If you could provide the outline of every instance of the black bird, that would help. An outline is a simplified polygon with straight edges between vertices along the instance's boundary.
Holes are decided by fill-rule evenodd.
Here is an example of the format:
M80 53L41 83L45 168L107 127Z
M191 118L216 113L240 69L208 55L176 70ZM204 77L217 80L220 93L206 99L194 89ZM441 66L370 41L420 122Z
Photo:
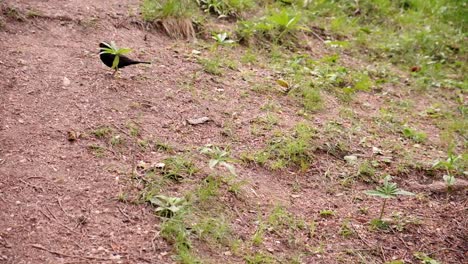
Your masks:
M123 68L129 65L138 64L150 64L150 62L140 61L136 61L122 55L119 55L119 62L116 71L113 73L117 72L118 69ZM100 58L103 63L107 66L111 68L116 55L107 53L100 53ZM100 49L100 52L104 51L104 50L109 48L109 46L105 43L101 42L99 45Z

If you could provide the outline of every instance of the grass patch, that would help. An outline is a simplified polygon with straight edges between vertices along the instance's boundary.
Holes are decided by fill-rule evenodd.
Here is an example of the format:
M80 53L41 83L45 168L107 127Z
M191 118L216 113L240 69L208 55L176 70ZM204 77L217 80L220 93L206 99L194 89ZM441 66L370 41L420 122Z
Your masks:
M258 164L266 166L274 170L279 169L283 169L290 166L297 166L303 171L307 169L313 159L313 155L312 152L314 148L311 141L314 134L314 129L304 123L299 123L294 128L292 135L288 135L282 134L270 140L267 147L263 150L258 151L253 154L245 154L242 158L246 161L253 161Z
M196 11L196 6L193 0L143 0L141 4L141 11L143 20L161 29L169 36L176 39L194 39L196 34L195 30L192 23L192 17Z

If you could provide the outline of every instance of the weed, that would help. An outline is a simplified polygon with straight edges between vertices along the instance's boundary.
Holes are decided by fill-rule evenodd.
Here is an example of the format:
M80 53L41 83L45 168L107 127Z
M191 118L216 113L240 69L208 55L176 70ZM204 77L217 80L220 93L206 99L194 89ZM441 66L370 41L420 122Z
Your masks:
M355 233L354 232L350 223L350 221L351 220L347 219L342 222L339 233L340 235L346 238L351 236Z
M140 139L137 140L137 145L142 149L144 150L149 148L151 144L150 141L151 140L145 139L142 140Z
M320 216L326 218L334 216L336 213L335 211L327 209L323 209L325 210L321 210L319 213Z
M246 51L240 59L240 61L244 64L252 64L256 62L257 62L257 57L255 53L255 52L250 49Z
M433 165L433 168L441 168L446 170L447 175L451 175L459 173L462 173L464 169L463 162L463 156L461 155L455 155L455 154L451 152L450 151L446 160L440 160L436 161Z
M207 73L220 76L221 75L223 74L222 65L223 67L222 61L219 56L216 57L212 59L206 58L199 58L198 61L203 67L203 70Z
M177 258L181 263L188 264L194 264L199 262L193 255L191 251L191 242L189 236L190 234L187 229L184 220L184 214L179 214L174 217L164 220L161 226L160 234L162 238L173 244L173 246L177 254Z
M222 17L230 16L237 17L244 11L248 10L254 6L255 2L252 0L196 0L201 9L205 12L212 13L217 15L221 18Z
M211 158L209 162L209 168L212 169L218 165L220 165L226 168L231 174L236 175L235 169L233 165L229 163L233 160L229 157L229 152L216 146L208 145L205 146L199 151L203 154L207 155Z
M288 166L293 165L299 166L301 170L305 171L309 166L312 159L312 150L311 140L315 131L304 123L299 123L294 128L293 135L289 136L283 135L274 138L269 142L269 146L264 150L254 154L253 160L257 163L262 165L268 163L268 166L272 169L282 169Z
M104 126L105 127L100 127L91 132L95 137L99 138L103 138L107 137L112 134L112 129Z
M122 135L115 135L113 136L112 136L110 140L110 144L113 146L116 146L124 144L125 141L124 140L121 136Z
M185 199L176 197L170 197L162 195L157 195L153 197L148 201L152 204L152 205L157 207L155 211L159 216L166 218L170 218L177 214L180 211L185 207L187 203L186 203Z
M373 183L378 182L379 179L376 174L376 171L372 163L371 162L366 160L367 161L362 162L359 167L358 169L357 176L359 179L367 183Z
M128 127L129 132L132 137L138 137L140 134L140 129L137 124L136 124L132 122L128 122L126 125L127 129Z
M438 261L430 257L426 254L422 252L416 252L412 255L414 255L414 257L421 261L422 264L441 264Z
M173 152L174 150L174 148L169 144L164 142L156 141L154 144L154 148L158 151Z
M267 255L264 253L258 252L253 255L247 256L245 258L246 263L249 264L271 264L276 263L276 261L272 256L268 255Z
M413 193L397 188L397 184L395 183L390 182L392 176L388 175L384 178L384 182L382 186L381 187L377 187L375 190L371 190L365 191L365 194L373 196L376 196L384 199L380 213L379 218L379 220L382 220L382 218L385 208L387 199L395 198L399 195L414 195Z
M105 148L101 146L94 144L92 144L87 147L92 151L94 155L98 158L104 157L105 153Z
M142 16L144 20L149 22L154 23L163 29L170 37L178 39L181 38L188 38L195 39L195 30L192 23L192 17L195 13L196 7L194 1L190 0L143 0L141 7Z
M198 172L198 168L194 165L192 161L191 161L185 157L181 156L175 156L164 159L163 162L165 165L163 169L162 168L162 173L166 178L171 179L176 181L180 181L185 178L190 177L197 172Z
M427 138L427 137L426 133L422 132L420 132L414 129L407 126L404 126L402 130L402 133L405 137L410 139L418 143L420 143L424 142Z
M285 44L285 40L288 35L291 38L295 38L295 33L301 29L301 15L297 10L284 8L280 11L272 9L268 15L257 20L248 20L239 22L237 32L241 40L245 43L252 42L255 37L257 41L262 39L268 41L275 43L280 43Z
M262 244L264 239L264 236L266 228L264 224L261 222L260 222L257 228L257 229L252 237L252 243L254 246L258 246Z
M203 240L211 243L214 245L220 245L218 244L227 245L230 243L230 239L231 232L229 224L223 216L218 217L206 217L202 218L199 222L194 225L193 228L198 237Z
M226 32L222 32L224 33L213 34L212 38L215 40L217 45L224 45L231 44L235 43L235 41L231 39L228 38L228 34Z
M213 176L209 176L205 178L197 189L196 191L196 195L198 198L199 202L204 202L210 199L210 198L215 197L218 195L221 182L219 178Z

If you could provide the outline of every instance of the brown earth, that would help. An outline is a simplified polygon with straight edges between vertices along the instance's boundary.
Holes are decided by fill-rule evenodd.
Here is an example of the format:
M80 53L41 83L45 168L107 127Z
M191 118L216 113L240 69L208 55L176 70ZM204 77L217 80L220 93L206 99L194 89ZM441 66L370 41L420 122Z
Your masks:
M271 100L269 96L254 94L246 98L241 93L249 91L249 83L241 79L235 71L229 72L219 79L207 74L196 75L202 68L191 56L192 43L172 40L157 32L149 32L134 24L128 14L137 12L139 0L116 1L60 0L25 1L15 0L4 3L26 13L35 10L22 21L8 19L5 27L0 32L0 263L173 263L171 246L158 236L159 221L149 206L121 203L117 198L128 180L124 175L132 165L131 153L110 151L104 158L97 158L89 149L89 144L99 144L98 140L85 136L69 143L67 134L71 131L83 134L103 125L110 125L121 131L130 123L137 123L145 136L168 142L181 149L195 149L206 144L231 144L235 154L263 146L270 132L258 137L252 135L248 129L251 119L262 115L260 107ZM249 182L243 201L231 200L233 207L239 208L236 227L241 236L252 236L258 214L265 215L275 203L285 205L295 215L316 221L319 236L306 240L313 248L323 244L324 252L307 255L303 263L337 263L341 261L359 261L359 256L348 252L372 251L370 263L381 263L395 259L403 259L409 263L417 263L413 256L415 251L423 251L446 263L465 263L467 250L466 205L464 194L456 195L448 202L444 196L422 196L418 199L400 199L389 202L388 212L401 210L418 217L424 224L412 225L402 233L367 232L366 223L380 210L380 201L372 200L365 204L371 209L369 215L360 214L358 209L363 205L361 191L372 187L362 185L353 190L344 190L331 183L337 176L331 179L322 176L328 170L337 171L346 166L345 162L325 153L316 152L317 158L310 170L305 173L288 172L273 172L253 166L238 169L238 175ZM97 44L104 40L112 40L134 49L133 56L143 60L150 60L153 65L124 68L120 78L111 78L111 71L100 62L97 55ZM285 96L276 99L282 106L280 128L286 130L301 120L293 100ZM372 95L362 95L369 105L357 104L353 106L363 116L378 109L383 97ZM327 99L327 108L311 121L319 127L337 114L336 101ZM199 250L216 262L243 263L243 258L205 249L201 246ZM356 235L346 240L338 235L342 220L352 218ZM264 242L275 255L287 254L288 247L269 239ZM156 162L165 156L155 152L145 152L137 156L138 160ZM187 125L185 119L208 116L214 121L198 126ZM239 71L250 70L260 79L273 77L263 69L249 69L245 67ZM333 209L338 216L330 219L317 217L319 210ZM223 136L223 129L231 125L236 134L234 140ZM415 171L407 174L420 182L425 176L412 175ZM300 182L301 188L297 191L291 183ZM361 155L372 156L368 150ZM352 120L343 125L351 127ZM404 178L401 186L408 186Z

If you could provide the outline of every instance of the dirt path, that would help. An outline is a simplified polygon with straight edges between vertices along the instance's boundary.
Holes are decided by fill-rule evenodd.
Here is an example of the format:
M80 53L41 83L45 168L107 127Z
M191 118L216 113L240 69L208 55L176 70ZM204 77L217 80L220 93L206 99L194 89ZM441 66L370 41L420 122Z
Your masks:
M111 120L123 123L136 112L126 112L132 97L144 96L140 89L152 95L143 97L161 100L164 89L171 85L172 78L180 75L166 69L157 64L150 68L132 68L125 72L122 80L112 80L96 56L97 43L108 38L130 44L137 49L144 49L158 60L177 62L165 48L165 40L150 36L150 41L144 42L145 33L135 29L115 28L112 23L120 20L109 18L127 12L128 6L118 1L12 1L17 8L33 10L44 16L64 18L37 18L27 22L8 24L8 30L0 33L2 59L0 65L2 76L1 80L0 177L0 244L4 245L0 251L0 262L13 263L72 263L92 263L101 263L108 260L124 263L155 263L157 255L149 251L156 246L161 253L170 250L166 245L152 245L154 218L146 209L122 205L116 199L120 188L114 174L101 170L102 162L94 160L85 147L67 142L67 131L83 131ZM162 76L145 87L139 86L137 79L143 72L147 75ZM97 23L89 28L82 26L79 22L96 17ZM161 122L161 115L152 121L156 124ZM131 1L130 6L136 5L138 1ZM177 67L180 74L184 67Z

